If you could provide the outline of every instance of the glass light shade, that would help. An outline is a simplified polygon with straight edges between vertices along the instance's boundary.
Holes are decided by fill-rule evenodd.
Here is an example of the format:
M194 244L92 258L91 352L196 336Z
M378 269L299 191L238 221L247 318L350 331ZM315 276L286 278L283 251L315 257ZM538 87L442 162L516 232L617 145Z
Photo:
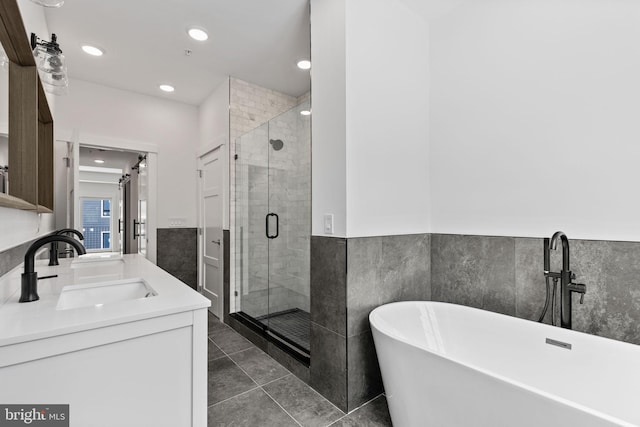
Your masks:
M57 8L61 7L64 3L64 0L30 0L33 2L39 5L52 8Z
M68 84L63 86L47 84L47 83L43 81L43 89L48 93L59 96L68 94Z
M36 58L36 64L39 70L44 73L59 74L66 74L67 71L65 58L63 54L52 52L41 46L37 46L34 50L34 55Z

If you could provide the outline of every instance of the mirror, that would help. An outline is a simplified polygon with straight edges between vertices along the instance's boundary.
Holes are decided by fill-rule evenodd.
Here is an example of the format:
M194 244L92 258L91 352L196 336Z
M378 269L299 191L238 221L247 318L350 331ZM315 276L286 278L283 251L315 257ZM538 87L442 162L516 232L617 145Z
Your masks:
M8 136L0 134L0 193L4 194L8 194Z
M8 165L9 161L8 146L8 95L9 83L8 60L4 51L0 45L0 193L4 194L8 194Z

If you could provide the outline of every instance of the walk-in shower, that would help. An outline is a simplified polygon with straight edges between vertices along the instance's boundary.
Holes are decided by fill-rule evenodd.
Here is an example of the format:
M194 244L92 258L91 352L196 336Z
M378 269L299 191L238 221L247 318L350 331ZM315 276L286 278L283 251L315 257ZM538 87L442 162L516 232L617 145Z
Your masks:
M311 213L311 175L310 162L311 152L310 117L299 113L309 109L310 102L306 101L236 139L234 161L235 165L235 224L234 229L235 247L235 316L259 329L272 340L289 347L304 359L309 357L310 255Z

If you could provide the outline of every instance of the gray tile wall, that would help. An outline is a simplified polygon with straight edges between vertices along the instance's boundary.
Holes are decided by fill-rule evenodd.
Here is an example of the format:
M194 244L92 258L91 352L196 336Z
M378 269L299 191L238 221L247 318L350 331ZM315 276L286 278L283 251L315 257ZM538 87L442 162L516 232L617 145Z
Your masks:
M343 238L334 238L311 236L310 290L311 320L310 343L310 385L343 411L347 410L347 331L347 240Z
M311 385L344 411L349 411L361 405L383 391L379 368L367 317L373 308L383 304L403 300L422 300L430 298L430 236L426 234L415 235L389 236L345 239L312 236L311 247L311 316L312 320L311 339Z
M531 320L537 320L543 307L545 296L545 283L543 275L543 238L490 237L482 236L438 235L433 234L431 247L432 293L433 300L448 302L471 306ZM573 296L573 329L579 331L640 345L640 242L626 242L570 240L571 268L577 277L576 282L586 284L587 290L583 305L579 305L579 296ZM552 270L559 271L562 257L560 248L551 254ZM550 312L544 320L550 322Z
M0 253L0 276L1 276L8 272L23 262L25 253L33 241L29 241L10 249L4 251Z
M342 410L349 411L383 390L367 317L372 309L385 303L402 300L434 300L466 305L531 320L538 320L545 298L545 283L543 275L543 239L461 235L426 234L409 236L391 236L348 239L313 236L311 240L311 351L310 384ZM573 312L575 330L633 343L640 344L640 242L623 242L571 240L571 267L579 282L588 285L583 306L574 295ZM561 250L552 253L551 268L557 272L561 266ZM551 316L550 311L544 320L549 324Z
M157 228L157 265L177 278L192 288L197 290L197 257L198 253L197 234L197 228Z
M431 298L430 239L429 234L419 234L358 238L347 239L347 365L348 369L347 404L348 410L354 409L382 392L383 387L368 318L370 311L381 305L402 300L427 300Z

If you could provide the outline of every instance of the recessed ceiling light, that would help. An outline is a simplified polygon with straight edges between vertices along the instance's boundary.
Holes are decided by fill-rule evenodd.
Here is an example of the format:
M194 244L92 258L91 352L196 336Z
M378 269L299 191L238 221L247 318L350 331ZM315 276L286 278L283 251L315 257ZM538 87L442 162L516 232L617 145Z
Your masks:
M106 162L103 160L99 159L95 159L94 162L98 164L103 164Z
M311 111L309 110L304 110L300 111L300 114L304 116L308 116L311 115Z
M93 56L102 56L104 52L100 49L96 47L88 45L82 45L82 50L86 53Z
M163 91L168 92L172 92L176 89L173 86L165 84L163 84L158 87Z
M200 28L193 27L188 29L188 32L189 36L195 40L200 41L204 41L208 39L208 35L207 32Z
M308 60L300 60L297 64L298 67L303 70L309 70L311 67L311 62Z

